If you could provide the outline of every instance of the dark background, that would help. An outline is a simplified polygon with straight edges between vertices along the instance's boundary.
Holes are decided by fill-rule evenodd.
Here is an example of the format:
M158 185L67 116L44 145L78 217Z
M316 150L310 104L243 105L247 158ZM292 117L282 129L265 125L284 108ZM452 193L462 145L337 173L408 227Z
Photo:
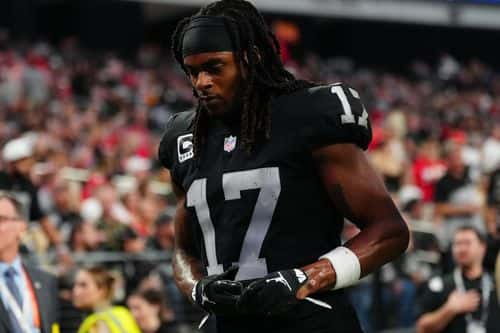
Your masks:
M451 53L460 60L467 60L478 58L497 67L500 66L500 31L378 22L330 19L323 19L295 16L287 16L299 25L302 31L302 46L323 56L349 56L361 65L392 67L396 69L406 65L416 58L432 62L443 52ZM168 48L170 42L170 36L179 18L194 11L189 9L176 13L176 15L154 23L146 22L142 3L112 0L75 0L71 1L27 0L1 0L0 5L0 27L6 28L16 40L22 39L31 40L43 38L56 43L68 36L77 36L84 46L94 49L110 49L125 53L131 52L144 43L157 42ZM282 17L278 15L265 14L269 20Z

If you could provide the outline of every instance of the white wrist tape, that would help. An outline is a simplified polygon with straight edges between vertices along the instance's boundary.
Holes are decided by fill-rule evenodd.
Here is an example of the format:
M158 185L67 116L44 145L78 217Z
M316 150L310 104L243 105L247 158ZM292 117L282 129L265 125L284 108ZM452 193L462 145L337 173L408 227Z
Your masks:
M349 249L345 247L340 246L327 253L320 257L320 259L328 259L332 265L336 273L336 283L333 289L334 290L351 286L355 284L359 281L361 274L361 269L359 260L357 256Z

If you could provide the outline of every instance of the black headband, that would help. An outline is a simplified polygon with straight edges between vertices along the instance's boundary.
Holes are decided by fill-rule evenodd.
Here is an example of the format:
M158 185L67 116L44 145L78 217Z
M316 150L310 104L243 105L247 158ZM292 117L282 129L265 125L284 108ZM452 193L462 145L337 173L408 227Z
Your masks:
M190 21L184 31L182 45L182 49L183 57L195 54L210 52L234 51L234 47L227 29L224 18L212 16L197 16Z

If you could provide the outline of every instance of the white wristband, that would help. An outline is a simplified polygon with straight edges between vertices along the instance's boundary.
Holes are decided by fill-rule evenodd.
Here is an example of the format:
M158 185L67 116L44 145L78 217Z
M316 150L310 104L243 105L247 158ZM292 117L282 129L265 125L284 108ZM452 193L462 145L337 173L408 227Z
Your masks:
M351 286L355 284L359 281L361 273L361 269L359 260L357 256L349 249L345 247L340 246L325 254L320 257L320 259L328 259L332 265L335 271L336 275L336 283L333 289L334 290Z

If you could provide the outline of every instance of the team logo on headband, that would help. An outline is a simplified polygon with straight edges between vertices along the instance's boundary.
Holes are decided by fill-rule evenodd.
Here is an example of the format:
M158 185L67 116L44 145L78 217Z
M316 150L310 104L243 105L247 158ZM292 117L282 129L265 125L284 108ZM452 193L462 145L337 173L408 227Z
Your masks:
M187 135L182 135L177 138L178 158L180 163L182 163L189 159L190 159L194 156L193 135L194 134L185 134Z

